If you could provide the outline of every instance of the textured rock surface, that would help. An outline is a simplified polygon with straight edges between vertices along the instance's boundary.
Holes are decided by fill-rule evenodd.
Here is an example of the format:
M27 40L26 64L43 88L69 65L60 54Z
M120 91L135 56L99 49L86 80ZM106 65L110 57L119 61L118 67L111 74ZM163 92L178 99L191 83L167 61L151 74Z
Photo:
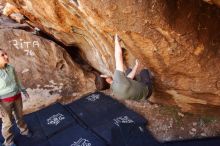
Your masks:
M220 0L202 0L210 4L214 4L218 6L219 8L220 6Z
M0 33L0 48L5 49L8 53L10 62L16 69L17 73L25 87L27 87L30 94L31 100L27 102L24 102L24 110L29 112L33 111L42 106L45 106L57 100L62 96L68 97L72 96L77 93L82 93L93 89L94 82L89 78L93 77L85 75L83 71L79 65L73 62L71 57L64 49L53 42L41 37L35 35L30 32L24 30L31 30L31 28L24 24L18 24L4 17L0 17L1 26Z
M146 1L142 0L123 0L119 1L113 0L58 0L40 0L7 0L16 6L20 11L24 15L31 21L33 25L50 34L66 45L72 45L77 46L82 57L92 66L103 73L112 74L114 69L113 40L112 36L117 32L121 36L125 50L125 55L126 66L132 66L136 57L141 61L141 68L148 67L152 70L155 76L155 84L156 91L152 101L167 104L177 104L184 111L212 111L220 108L220 64L220 33L219 29L220 23L220 9L214 5L210 5L200 0L150 0Z

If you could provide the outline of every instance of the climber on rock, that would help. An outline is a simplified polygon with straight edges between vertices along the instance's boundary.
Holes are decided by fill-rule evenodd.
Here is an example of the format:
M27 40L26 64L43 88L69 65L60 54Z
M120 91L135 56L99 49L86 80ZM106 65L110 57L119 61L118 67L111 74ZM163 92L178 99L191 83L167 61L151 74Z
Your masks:
M3 144L3 146L16 146L13 140L12 128L13 124L13 116L14 114L15 121L19 129L21 134L26 136L31 138L32 134L32 133L28 128L26 124L23 120L22 109L22 103L21 92L26 96L24 97L29 98L28 94L21 84L17 77L14 67L8 64L9 62L8 56L4 50L0 49L0 109L2 121L2 134L5 140Z
M118 35L116 33L115 38L115 53L116 69L113 78L109 76L105 75L101 75L99 76L105 78L106 82L108 82L111 86L112 91L113 89L113 94L118 97L128 99L139 100L144 98L146 99L150 97L152 93L152 81L149 70L147 69L143 69L138 76L135 76L139 65L139 63L137 59L135 65L132 70L130 68L125 72L124 73L122 50L120 44ZM136 80L133 79L136 77Z

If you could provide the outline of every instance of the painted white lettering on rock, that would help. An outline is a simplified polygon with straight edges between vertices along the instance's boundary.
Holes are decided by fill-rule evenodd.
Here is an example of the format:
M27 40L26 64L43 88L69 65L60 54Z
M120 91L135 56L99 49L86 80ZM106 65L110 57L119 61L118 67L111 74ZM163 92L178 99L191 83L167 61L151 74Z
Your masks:
M36 54L31 50L23 50L25 51L27 56L34 56Z
M19 40L13 40L8 42L12 43L13 46L17 49L29 49L30 47L35 48L40 48L40 43L37 41L25 41L21 39Z
M40 45L38 41L37 41L33 41L33 47L38 47L39 49Z

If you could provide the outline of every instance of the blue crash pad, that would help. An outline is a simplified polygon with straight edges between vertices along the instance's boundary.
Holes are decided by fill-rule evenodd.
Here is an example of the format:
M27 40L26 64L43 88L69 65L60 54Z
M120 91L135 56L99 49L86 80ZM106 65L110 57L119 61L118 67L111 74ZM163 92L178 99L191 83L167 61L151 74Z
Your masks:
M141 116L133 111L129 109L119 102L111 97L99 92L96 92L91 94L87 95L72 103L67 105L71 112L79 118L81 122L85 124L88 128L92 130L98 135L104 139L109 143L111 142L111 129L114 125L118 125L121 123L137 123L141 125L146 125L146 119L145 119Z
M14 141L16 142L18 146L50 146L47 140L47 138L42 129L39 121L37 117L36 112L34 112L30 114L24 116L24 120L27 124L30 130L31 129L33 132L33 136L34 137L28 138L24 136L20 135L19 130L15 125L16 125L15 123L12 129L13 133L14 133L15 137ZM1 134L0 139L0 140L2 144L4 140Z
M158 146L163 145L156 140L146 128L137 124L131 123L128 124L122 123L121 122L120 126L114 126L112 129L112 137L111 146Z
M37 117L38 117L42 128L46 136L49 137L56 133L57 133L61 130L65 129L66 128L70 125L72 124L76 124L76 122L70 113L64 107L64 106L59 103L54 103L56 104L51 105L48 107L41 110L37 112Z
M79 99L67 105L67 106L74 115L75 115L83 122L88 126L90 127L94 127L95 126L104 120L108 121L108 120L113 118L116 112L114 111L120 111L123 106L118 102L112 98L103 94L104 93L99 93L96 93L90 94Z
M112 139L111 134L111 129L116 126L119 128L121 123L135 123L144 127L145 127L145 124L143 120L133 113L133 111L127 110L122 110L122 111L117 113L112 119L109 119L109 120L102 123L101 124L94 127L92 127L92 130L103 138L109 143L111 143Z
M116 126L112 128L112 141L111 146L220 146L220 137L210 138L196 139L186 140L167 142L163 143L159 143L151 134L148 130L143 127L142 127L137 124L132 124L134 123L128 124L123 124L123 123L119 125L121 126Z
M185 140L177 141L167 142L162 145L165 146L220 146L220 137L215 137L211 138L207 138L197 139Z
M103 141L93 133L82 127L78 125L74 125L65 130L55 135L50 138L49 137L49 141L51 145L52 146L107 146L104 141Z
M69 111L65 107L58 103L49 106L43 109L24 116L24 119L28 126L31 131L33 131L33 137L30 138L20 135L19 130L14 124L13 128L13 132L15 136L15 140L14 138L15 143L19 146L72 146L88 146L86 145L82 145L88 142L88 144L92 144L96 146L106 146L105 142L93 133L87 129L84 128L79 125ZM3 143L4 139L0 134L0 142ZM74 144L78 144L79 145L74 145Z

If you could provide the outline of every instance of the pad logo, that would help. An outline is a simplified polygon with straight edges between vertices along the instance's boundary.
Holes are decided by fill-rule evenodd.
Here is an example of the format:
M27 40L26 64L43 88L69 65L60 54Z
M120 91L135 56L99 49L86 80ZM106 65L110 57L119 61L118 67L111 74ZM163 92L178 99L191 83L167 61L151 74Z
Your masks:
M54 115L47 119L47 124L50 125L56 125L57 126L61 121L65 119L64 115L63 115L59 113L55 115Z
M86 98L88 101L92 101L93 102L99 99L100 97L100 95L98 94L93 94L91 95Z
M114 124L118 126L119 126L120 123L134 123L134 121L127 116L121 116L119 117L112 120L114 120Z
M81 138L80 139L72 144L70 145L73 146L92 146L92 145L89 141L89 140Z

